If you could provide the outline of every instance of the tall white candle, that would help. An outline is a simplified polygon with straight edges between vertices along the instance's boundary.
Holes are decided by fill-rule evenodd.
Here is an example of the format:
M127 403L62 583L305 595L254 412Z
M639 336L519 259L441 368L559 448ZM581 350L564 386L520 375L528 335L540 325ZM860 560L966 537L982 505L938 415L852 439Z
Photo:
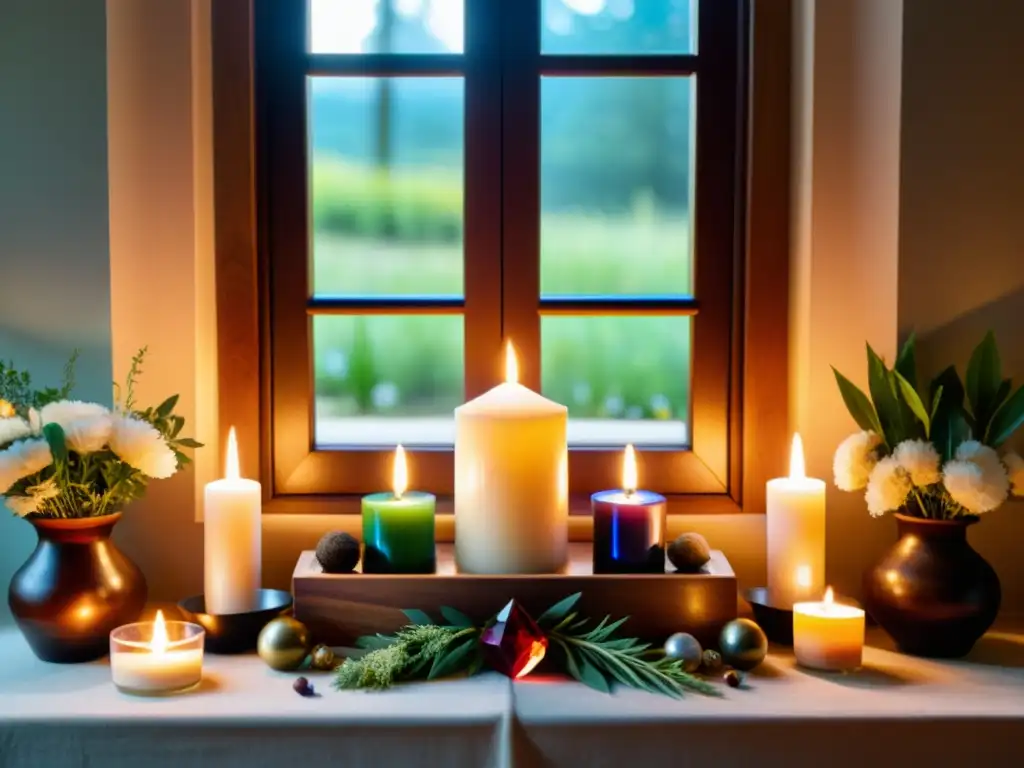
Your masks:
M563 569L567 558L568 512L567 409L517 383L518 374L514 351L510 343L506 352L506 381L455 410L456 429L455 452L455 547L457 566L461 572L482 574L551 573Z
M261 586L261 487L258 481L240 478L237 442L233 426L228 437L225 478L208 483L205 488L205 566L204 571L206 612L213 614L227 614L247 612L258 607L258 592Z
M824 591L825 575L825 481L805 476L802 442L798 434L793 437L789 477L770 480L767 485L767 564L769 597L773 605L789 608L797 601L817 598Z

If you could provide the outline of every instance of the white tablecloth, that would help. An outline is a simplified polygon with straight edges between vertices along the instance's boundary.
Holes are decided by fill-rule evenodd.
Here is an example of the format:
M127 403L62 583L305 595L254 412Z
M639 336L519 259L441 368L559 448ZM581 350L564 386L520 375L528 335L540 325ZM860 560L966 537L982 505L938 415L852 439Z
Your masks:
M534 678L514 684L496 674L403 687L385 693L335 692L326 676L311 677L323 696L305 700L290 688L295 675L270 671L255 657L207 657L205 684L196 692L172 698L142 699L121 694L111 685L106 661L68 667L37 662L17 632L0 633L0 768L219 766L314 768L322 766L415 768L419 766L647 768L651 766L901 766L1024 766L1024 633L996 633L983 640L969 662L937 662L914 659L876 648L867 649L865 671L847 676L815 675L796 669L788 653L774 653L742 690L724 689L721 700L692 695L680 702L625 689L609 697L564 680Z

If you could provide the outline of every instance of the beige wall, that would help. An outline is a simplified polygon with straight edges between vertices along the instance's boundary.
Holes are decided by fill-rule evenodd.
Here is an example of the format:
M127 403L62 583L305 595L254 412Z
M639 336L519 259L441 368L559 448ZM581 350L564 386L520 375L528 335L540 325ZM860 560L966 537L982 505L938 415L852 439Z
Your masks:
M796 177L793 368L794 424L807 439L811 472L829 478L831 449L852 426L843 414L828 364L861 373L865 338L891 355L899 327L926 324L910 307L936 308L911 282L911 263L940 258L927 241L932 215L920 213L922 205L935 205L941 216L964 211L964 194L937 195L927 174L932 162L906 155L900 177L900 110L907 112L902 141L934 142L934 154L965 152L968 163L990 148L960 146L957 132L936 127L918 104L923 89L938 87L931 61L951 49L950 39L928 31L937 24L962 36L973 7L1002 5L1004 14L1015 10L1015 2L948 2L961 21L937 20L932 0L907 0L906 28L901 36L901 0L796 0L802 22L796 51L803 73L794 117L802 145ZM201 440L213 434L216 415L210 230L208 52L202 0L166 1L141 13L131 0L107 0L109 97L110 295L116 370L121 375L131 350L148 342L153 357L142 386L142 396L155 398L181 391L183 411ZM218 465L216 446L204 452L200 469L154 487L117 534L123 546L144 567L155 598L177 598L202 589L202 532L196 520L196 492ZM891 523L868 520L861 499L829 490L829 579L844 591L857 593L862 569L894 536ZM743 583L755 584L764 577L764 523L760 515L679 519L672 528L700 530L729 555ZM284 587L299 549L311 547L323 530L355 523L335 517L266 517L264 526L265 582ZM1015 608L1024 608L1024 576L1009 558L1009 544L994 556ZM1006 117L1014 111L995 89L983 99L973 81L958 89L952 109L966 97ZM1008 207L1003 218L993 218L987 245L1005 237L1000 252L1009 272L1015 221ZM995 119L982 119L978 144L999 141L1006 152L1015 151L1013 132ZM75 87L92 108L102 110L105 92L102 74ZM19 54L17 68L23 70L47 35L41 27ZM52 274L53 262L41 266L18 283L32 286ZM967 313L1005 294L981 291L972 294ZM926 322L937 332L964 315L960 310ZM974 179L1008 171L992 160ZM89 222L102 218L103 211L78 201ZM914 243L908 233L916 209L922 237ZM968 261L946 264L947 272L978 263L974 247ZM993 531L1003 521L976 537L985 552ZM102 38L88 41L92 55L102 57ZM901 61L905 38L907 67L901 94ZM82 323L71 321L58 326L70 335ZM985 285L1008 287L1003 273ZM940 277L943 286L961 286L961 279ZM1006 175L1002 189L1021 182ZM992 34L1010 26L994 20ZM1013 329L1007 313L1001 327ZM89 295L104 297L102 286Z
M963 374L971 350L989 328L996 330L1005 372L1024 384L1024 78L1024 47L1019 34L1024 27L1024 4L1018 0L905 0L904 76L899 293L899 328L904 335L915 329L921 337L921 364L931 374L953 361ZM1024 503L1017 502L989 516L970 533L974 546L995 565L1004 586L1004 605L1024 611ZM1024 448L1018 435L1016 448Z

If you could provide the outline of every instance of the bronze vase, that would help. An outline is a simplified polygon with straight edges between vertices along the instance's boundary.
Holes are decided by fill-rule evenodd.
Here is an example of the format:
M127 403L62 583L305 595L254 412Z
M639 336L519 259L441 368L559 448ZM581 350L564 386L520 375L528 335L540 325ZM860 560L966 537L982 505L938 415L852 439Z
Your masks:
M996 619L1001 599L1000 582L993 568L967 543L967 529L974 521L929 519L896 514L899 539L878 564L865 573L865 606L872 617L894 639L899 650L912 655L940 658L958 658L966 655Z
M7 600L17 624L36 656L47 662L74 663L94 660L109 654L109 632L120 625L136 621L142 613L147 597L147 586L141 570L119 550L109 537L121 514L117 513L100 517L64 519L30 519L38 535L38 543L28 561L13 575Z

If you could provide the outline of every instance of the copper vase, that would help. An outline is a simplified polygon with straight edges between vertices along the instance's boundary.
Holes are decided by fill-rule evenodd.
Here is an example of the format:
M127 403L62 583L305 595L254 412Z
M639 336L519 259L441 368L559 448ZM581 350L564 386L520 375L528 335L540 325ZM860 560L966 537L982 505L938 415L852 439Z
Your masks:
M912 655L941 658L957 658L966 655L996 619L1001 599L1000 582L993 568L968 543L966 533L973 520L935 520L896 514L899 539L876 566L865 573L865 607L873 618L894 639L899 650Z
M146 582L140 569L119 550L110 539L112 529L120 517L118 513L94 518L50 519L30 519L38 535L38 544L28 560L14 575L9 588L8 602L17 624L36 656L45 661L60 663L77 663L101 658L109 653L109 632L118 626L136 621L141 614L147 598Z

